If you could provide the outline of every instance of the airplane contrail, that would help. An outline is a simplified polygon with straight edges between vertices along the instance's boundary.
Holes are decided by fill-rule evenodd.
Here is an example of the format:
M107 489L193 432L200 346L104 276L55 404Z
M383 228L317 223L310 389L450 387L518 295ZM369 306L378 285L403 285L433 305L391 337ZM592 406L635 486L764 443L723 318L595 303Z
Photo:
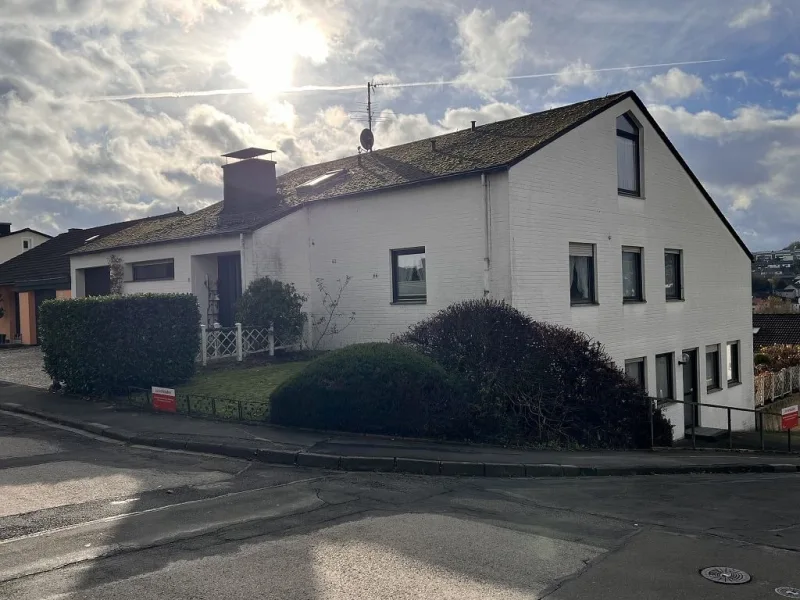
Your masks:
M252 88L231 88L225 89L173 92L147 92L100 96L88 98L89 102L122 101L141 99L161 99L250 94L257 92ZM722 62L726 59L709 59L703 60L611 67L592 69L583 69L571 70L568 74L583 74L683 66ZM363 89L365 83L342 85L308 85L286 88L272 93L278 94L293 94L309 92L336 92L358 90ZM398 82L378 84L382 87L405 88L431 86L456 85L469 84L470 79L453 79L413 82ZM556 72L502 77L496 78L511 81L555 77L561 75L564 71Z

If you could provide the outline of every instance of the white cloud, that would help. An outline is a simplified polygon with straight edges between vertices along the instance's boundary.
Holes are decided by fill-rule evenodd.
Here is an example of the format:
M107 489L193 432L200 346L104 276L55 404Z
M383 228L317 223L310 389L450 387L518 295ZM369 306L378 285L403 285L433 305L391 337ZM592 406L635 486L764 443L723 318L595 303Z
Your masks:
M486 95L507 89L509 85L505 78L511 75L513 68L525 55L524 42L530 33L531 21L527 13L515 12L505 20L498 20L493 9L481 10L476 8L470 13L459 18L457 22L458 30L457 42L461 48L461 60L463 71L459 79L472 88Z
M780 111L757 106L749 106L736 109L733 113L733 118L727 118L708 110L692 113L681 106L677 107L661 105L647 107L656 119L665 129L679 132L685 135L700 138L723 138L747 134L785 131L790 132L800 132L800 106L794 114L786 115Z
M663 100L668 99L683 99L699 93L707 91L702 79L696 75L687 73L677 67L673 67L666 73L655 75L644 87L645 92L650 98Z
M592 69L592 65L585 63L582 59L578 59L559 70L555 78L556 83L548 90L547 95L553 96L567 89L575 87L589 87L597 85L600 81L599 74Z
M714 74L711 77L712 81L717 81L725 79L733 79L742 81L746 86L756 81L753 77L747 74L747 72L740 70L731 72Z
M800 55L793 53L787 53L782 57L782 61L794 66L800 66Z
M772 13L772 3L768 0L763 0L759 4L748 7L733 17L728 23L731 28L740 29L748 27L754 24L768 19Z

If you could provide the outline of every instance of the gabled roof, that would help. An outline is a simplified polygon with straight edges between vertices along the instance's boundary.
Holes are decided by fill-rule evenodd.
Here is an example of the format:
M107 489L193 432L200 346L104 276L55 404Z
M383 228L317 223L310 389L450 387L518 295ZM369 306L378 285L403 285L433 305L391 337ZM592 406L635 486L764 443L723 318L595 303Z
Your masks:
M754 347L757 349L767 345L782 344L800 344L800 313L793 313L791 314L753 314L753 327L758 330L754 333Z
M84 229L72 229L40 244L5 262L0 265L0 285L13 285L19 287L29 286L62 285L69 287L70 277L70 265L67 253L85 244L86 240L94 236L106 236L120 231L137 224L156 222L184 214L179 212Z
M634 92L628 91L527 115L404 144L297 169L278 177L277 184L280 200L277 206L258 214L235 216L220 215L222 203L218 203L191 215L176 218L160 226L140 226L97 241L75 251L76 254L102 251L108 249L251 231L279 218L310 202L326 199L349 197L509 168L596 115L627 98L633 100L688 174L712 208L751 259L752 255L743 242ZM345 176L331 178L319 186L303 186L314 180L336 171L345 171Z
M27 232L34 233L47 238L52 238L53 236L44 233L30 228L23 228L23 229L12 231L8 234L2 237L6 238L14 235L21 234Z

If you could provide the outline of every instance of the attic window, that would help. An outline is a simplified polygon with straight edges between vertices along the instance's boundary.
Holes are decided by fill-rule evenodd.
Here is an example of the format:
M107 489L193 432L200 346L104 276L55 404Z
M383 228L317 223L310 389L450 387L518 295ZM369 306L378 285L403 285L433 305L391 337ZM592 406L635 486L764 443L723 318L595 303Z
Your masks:
M348 171L345 169L337 169L325 173L317 177L307 181L296 187L297 193L311 193L323 184L328 184L345 176Z
M99 234L90 237L85 240L85 243L89 243L95 240L100 237Z

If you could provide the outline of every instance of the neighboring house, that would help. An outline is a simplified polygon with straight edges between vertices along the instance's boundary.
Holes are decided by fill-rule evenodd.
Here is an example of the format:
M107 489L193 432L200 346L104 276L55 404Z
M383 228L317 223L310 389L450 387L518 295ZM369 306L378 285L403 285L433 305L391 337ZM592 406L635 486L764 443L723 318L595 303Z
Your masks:
M46 299L71 297L70 261L67 253L83 245L136 224L153 221L183 213L178 212L162 216L112 224L86 229L72 229L44 242L0 265L0 294L5 315L0 320L0 334L5 334L7 338L29 345L37 343L37 318L39 305ZM100 295L109 293L108 263L103 267L89 272L87 276L89 283L86 289L90 295Z
M48 235L29 228L27 228L15 231L11 231L11 223L4 222L0 222L0 264L1 264L39 245L52 237Z
M456 301L487 296L504 300L535 318L580 330L603 343L612 358L655 397L662 399L679 438L692 420L706 427L726 427L727 411L706 407L697 411L668 399L753 408L753 377L752 356L750 252L638 98L632 91L298 169L276 178L274 162L259 159L266 151L251 149L226 155L235 162L223 166L223 201L191 215L132 227L74 251L71 259L73 295L82 295L89 270L106 264L112 251L125 260L125 293L154 291L193 292L199 299L204 322L233 325L235 300L252 280L267 275L292 284L309 297L306 309L315 316L324 311L316 280L335 293L338 280L353 277L338 306L343 314L355 313L355 322L329 342L334 345L385 339ZM750 414L732 412L734 427L752 426Z
M780 290L774 291L774 295L787 299L797 299L800 295L798 290L794 285L790 285Z
M754 349L757 350L765 346L780 344L786 344L795 345L800 344L800 314L753 314L752 318L753 322L753 334Z

